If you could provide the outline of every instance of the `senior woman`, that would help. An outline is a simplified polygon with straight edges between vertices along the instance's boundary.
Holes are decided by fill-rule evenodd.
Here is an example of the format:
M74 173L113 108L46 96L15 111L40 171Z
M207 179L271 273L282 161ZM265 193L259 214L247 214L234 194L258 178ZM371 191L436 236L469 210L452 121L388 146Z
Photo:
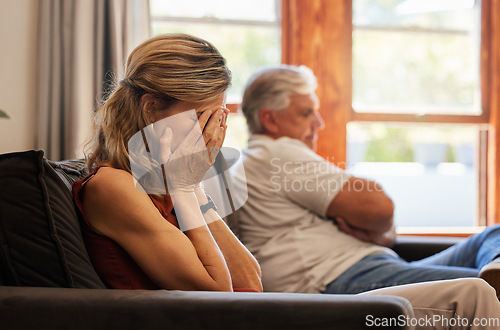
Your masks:
M182 34L170 34L149 39L133 50L127 61L124 79L95 114L93 137L88 145L87 160L90 176L76 182L73 188L75 200L83 216L83 234L92 263L103 280L110 288L131 289L163 289L231 291L235 290L262 291L259 264L232 233L218 215L199 185L222 145L226 130L225 94L231 78L224 59L215 47L205 40ZM161 187L144 184L132 171L133 165L141 162L129 148L137 136L142 136L153 168L161 166L163 177L165 186ZM155 174L147 173L143 176L154 178Z

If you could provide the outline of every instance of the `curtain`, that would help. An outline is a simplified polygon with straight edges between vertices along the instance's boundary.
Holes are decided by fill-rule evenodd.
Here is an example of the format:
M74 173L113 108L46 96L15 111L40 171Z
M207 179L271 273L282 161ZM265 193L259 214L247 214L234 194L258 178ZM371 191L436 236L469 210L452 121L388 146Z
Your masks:
M122 75L127 54L138 44L149 37L149 0L94 0L90 1L72 0L40 0L38 14L37 60L35 130L35 147L45 151L45 157L54 160L68 159L82 156L83 141L89 137L92 114L96 107L107 95Z

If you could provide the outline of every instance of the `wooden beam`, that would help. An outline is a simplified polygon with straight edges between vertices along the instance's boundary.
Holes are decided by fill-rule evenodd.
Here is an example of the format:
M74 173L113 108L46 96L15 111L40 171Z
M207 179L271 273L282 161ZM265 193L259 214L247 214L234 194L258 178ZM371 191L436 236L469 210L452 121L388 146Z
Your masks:
M325 121L325 129L320 132L317 149L317 153L345 169L346 155L346 127L349 120L352 98L352 0L282 0L282 62L286 64L301 65L306 65L314 71L318 80L317 94L320 101L320 112Z
M483 25L482 36L483 40L482 57L482 61L483 65L482 70L482 82L485 87L483 90L484 105L489 113L490 123L488 141L488 167L487 178L488 190L487 211L488 213L487 224L500 223L500 176L498 172L500 168L500 140L499 136L500 128L500 0L490 0L488 1L483 1L482 16Z

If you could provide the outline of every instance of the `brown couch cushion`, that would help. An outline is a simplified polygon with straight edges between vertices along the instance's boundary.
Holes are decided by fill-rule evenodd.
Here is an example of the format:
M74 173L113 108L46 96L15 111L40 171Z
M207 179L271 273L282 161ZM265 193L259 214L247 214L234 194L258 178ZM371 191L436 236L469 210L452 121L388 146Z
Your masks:
M90 263L81 234L79 222L69 188L74 180L85 174L72 167L70 163L61 162L57 163L47 161L43 156L43 151L29 151L0 155L0 281L3 285L22 286L38 286L84 288L106 288Z

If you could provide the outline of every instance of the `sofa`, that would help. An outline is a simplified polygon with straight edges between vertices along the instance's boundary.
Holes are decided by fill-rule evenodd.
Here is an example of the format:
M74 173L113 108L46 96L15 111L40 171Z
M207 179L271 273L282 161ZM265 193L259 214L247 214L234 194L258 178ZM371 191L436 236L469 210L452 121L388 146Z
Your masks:
M367 318L374 320L395 320L413 316L411 305L405 298L390 296L369 296L284 293L214 292L151 290L114 290L106 288L90 263L81 234L79 218L72 200L71 188L74 181L85 176L87 172L81 159L56 162L46 159L40 149L0 155L0 329L13 329L193 329L361 329L367 327ZM437 239L407 238L398 242L394 248L411 261L436 252L456 242ZM384 328L405 329L404 324L392 324Z

